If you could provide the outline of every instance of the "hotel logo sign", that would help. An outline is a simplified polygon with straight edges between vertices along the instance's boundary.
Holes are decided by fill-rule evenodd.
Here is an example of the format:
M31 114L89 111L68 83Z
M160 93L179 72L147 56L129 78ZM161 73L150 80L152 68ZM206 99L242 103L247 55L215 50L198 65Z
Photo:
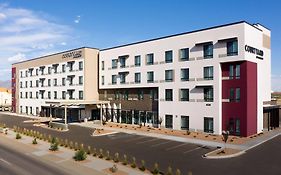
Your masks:
M263 50L258 49L248 45L245 45L245 51L256 55L256 58L261 59L263 59L264 54Z
M78 58L82 57L82 51L80 50L76 51L73 51L66 53L62 55L62 59L71 58Z

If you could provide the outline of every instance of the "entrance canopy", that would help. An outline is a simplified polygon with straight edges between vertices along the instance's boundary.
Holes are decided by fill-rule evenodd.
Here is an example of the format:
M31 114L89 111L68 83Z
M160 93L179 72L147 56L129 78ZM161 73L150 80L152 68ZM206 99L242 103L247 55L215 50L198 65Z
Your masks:
M108 104L111 102L107 101L92 101L88 100L90 101L84 100L58 100L54 101L46 101L45 103L50 105L59 107L60 106L72 106L89 105L97 105Z

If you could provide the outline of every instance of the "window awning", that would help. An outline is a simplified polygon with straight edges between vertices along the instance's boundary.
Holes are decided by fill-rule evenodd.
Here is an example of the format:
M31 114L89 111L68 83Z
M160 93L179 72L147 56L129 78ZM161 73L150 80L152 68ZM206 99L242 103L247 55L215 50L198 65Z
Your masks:
M94 101L80 100L57 100L55 101L46 101L45 103L50 105L63 106L72 106L87 105L95 105L108 104L111 102L107 101L96 101L92 100Z
M56 67L60 64L52 64L53 67Z
M238 37L230 37L232 38L227 38L219 39L218 42L225 42L234 41L238 39Z
M206 41L204 42L196 43L195 46L199 46L204 45L213 44L213 41Z
M130 56L128 55L122 55L117 57L120 59L121 58L128 58Z
M122 71L118 72L118 74L128 74L130 72L128 71Z
M43 69L45 68L45 66L41 66L38 68Z

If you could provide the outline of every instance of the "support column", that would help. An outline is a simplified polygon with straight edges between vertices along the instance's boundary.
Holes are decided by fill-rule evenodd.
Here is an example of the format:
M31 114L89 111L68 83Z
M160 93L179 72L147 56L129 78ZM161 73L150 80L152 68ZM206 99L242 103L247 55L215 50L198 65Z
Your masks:
M102 120L103 116L102 113L103 109L102 111L103 107L103 104L101 104L100 107L100 119L101 125L103 125Z
M52 122L52 105L50 105L50 122Z
M64 108L65 112L64 110L65 114L64 112L65 117L64 115L65 121L65 126L67 123L67 106L65 104Z

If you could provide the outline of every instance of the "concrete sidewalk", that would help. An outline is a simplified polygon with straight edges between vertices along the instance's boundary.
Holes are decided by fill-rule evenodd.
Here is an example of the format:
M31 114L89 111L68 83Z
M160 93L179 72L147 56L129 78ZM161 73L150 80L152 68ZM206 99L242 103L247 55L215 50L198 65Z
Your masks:
M8 135L0 134L1 139L0 140L0 144L4 144L8 146L13 149L15 149L28 155L45 162L48 164L56 164L61 168L67 171L72 175L77 174L85 175L87 174L104 175L109 174L104 171L110 168L116 163L104 159L100 159L92 156L93 155L88 155L86 161L76 162L73 158L75 151L59 146L59 151L53 152L49 151L50 143L42 141L37 139L38 144L33 146L32 142L33 138L28 136L22 135L22 139L15 140L17 134L9 129ZM118 171L130 175L145 175L146 173L139 171L138 168L134 169L128 166L121 165L120 163L117 163Z

